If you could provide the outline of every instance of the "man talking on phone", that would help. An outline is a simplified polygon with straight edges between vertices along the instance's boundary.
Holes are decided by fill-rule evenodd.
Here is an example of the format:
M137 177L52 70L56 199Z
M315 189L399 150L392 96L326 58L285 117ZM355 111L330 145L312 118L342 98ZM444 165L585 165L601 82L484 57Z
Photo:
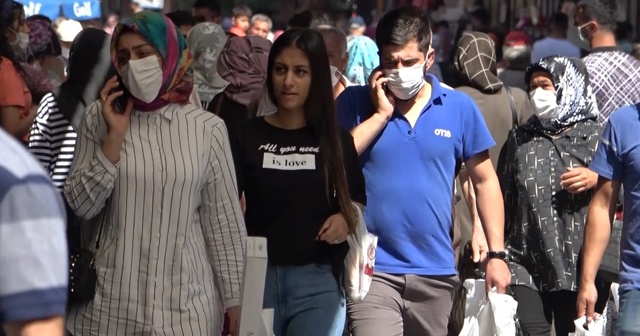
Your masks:
M477 207L489 246L486 274L487 288L495 287L503 294L510 282L503 236L504 225L503 200L497 177L489 158L488 149L495 145L478 108L466 94L443 87L433 75L424 75L434 62L434 51L430 48L431 34L428 15L417 7L405 6L390 11L379 21L376 32L381 66L372 73L368 86L348 87L337 100L338 121L343 128L350 130L361 158L366 181L368 204L364 215L369 231L379 237L374 278L369 292L363 301L347 304L352 336L379 335L399 336L406 335L446 335L454 290L459 284L451 241L453 184L458 166L465 164L477 193Z

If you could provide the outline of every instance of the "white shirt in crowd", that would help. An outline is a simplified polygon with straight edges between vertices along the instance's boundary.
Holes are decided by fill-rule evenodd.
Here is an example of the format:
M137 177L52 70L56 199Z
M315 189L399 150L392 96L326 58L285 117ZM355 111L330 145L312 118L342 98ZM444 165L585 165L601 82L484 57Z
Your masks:
M119 163L112 164L102 152L101 143L108 129L99 104L93 102L78 133L76 158L64 188L65 195L75 213L88 221L87 226L100 233L100 243L95 255L98 280L95 297L92 301L71 306L68 314L67 329L74 335L148 335L201 336L219 335L223 321L223 309L239 305L244 256L245 225L239 203L229 140L223 121L215 115L190 105L170 104L154 112L132 112ZM89 246L95 246L97 232Z

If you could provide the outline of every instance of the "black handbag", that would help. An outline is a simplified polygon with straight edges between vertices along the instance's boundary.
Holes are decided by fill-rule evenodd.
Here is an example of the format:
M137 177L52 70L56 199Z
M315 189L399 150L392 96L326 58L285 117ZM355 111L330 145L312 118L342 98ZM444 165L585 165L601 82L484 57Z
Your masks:
M84 247L82 243L83 238L82 233L83 223L68 206L65 201L67 208L67 213L68 223L67 234L69 245L69 278L68 293L69 297L68 302L69 305L90 301L94 298L97 280L94 252ZM95 251L98 251L102 230L102 224L100 226L95 246Z

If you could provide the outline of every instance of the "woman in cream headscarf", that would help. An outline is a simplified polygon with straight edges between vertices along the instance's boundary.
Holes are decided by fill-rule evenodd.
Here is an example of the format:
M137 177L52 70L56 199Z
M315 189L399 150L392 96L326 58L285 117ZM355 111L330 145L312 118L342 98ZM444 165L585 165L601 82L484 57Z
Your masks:
M227 37L224 31L218 24L208 22L198 24L192 28L187 37L188 44L193 56L194 62L194 90L197 92L202 104L202 108L206 110L209 104L218 93L222 92L228 83L217 73L217 64L218 58L224 47L227 41Z

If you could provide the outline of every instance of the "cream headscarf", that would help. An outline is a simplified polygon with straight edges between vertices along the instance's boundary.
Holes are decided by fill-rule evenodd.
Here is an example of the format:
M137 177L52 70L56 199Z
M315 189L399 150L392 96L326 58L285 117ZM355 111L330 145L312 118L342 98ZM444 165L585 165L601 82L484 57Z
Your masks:
M224 47L227 41L227 37L224 31L218 24L208 22L198 24L192 28L187 37L187 42L193 56L194 76L194 88L199 96L203 104L208 104L216 95L224 90L228 83L218 74L217 67L218 58ZM206 105L202 107L206 110Z

